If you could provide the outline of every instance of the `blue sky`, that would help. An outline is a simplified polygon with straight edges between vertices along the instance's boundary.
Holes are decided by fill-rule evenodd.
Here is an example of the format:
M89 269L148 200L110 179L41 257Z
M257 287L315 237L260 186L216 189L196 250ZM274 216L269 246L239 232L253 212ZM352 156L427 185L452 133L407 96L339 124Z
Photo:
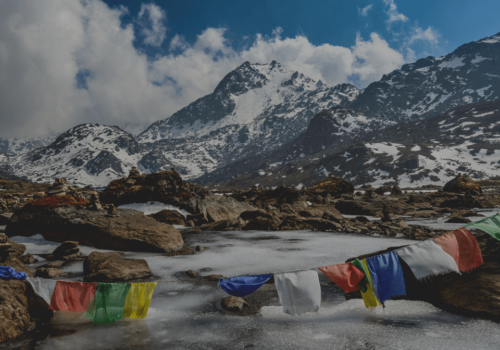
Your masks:
M404 64L429 55L440 56L451 52L464 43L477 40L500 32L500 0L420 0L416 1L388 0L308 0L257 0L249 1L227 0L41 0L0 1L0 137L41 136L62 132L78 124L91 122L120 126L131 131L165 118L199 98L211 93L224 76L244 62L269 63L276 60L292 72L298 71L313 79L332 85L350 83L362 89Z
M411 46L417 58L433 55L437 56L449 53L462 44L495 34L500 32L500 22L497 17L500 12L500 0L444 0L394 1L398 14L405 16L407 20L388 25L388 1L316 0L303 1L297 0L263 0L245 1L223 0L155 0L155 4L166 12L167 38L177 34L183 35L188 42L193 43L201 32L210 27L227 29L226 36L234 48L238 49L247 44L257 33L270 35L276 27L282 27L282 37L293 37L304 34L312 44L319 45L326 43L347 47L354 45L357 33L366 38L373 32L380 34L394 49L400 49L404 46L400 33L410 33L416 26L425 30L430 27L437 36L437 43L420 40L414 42ZM124 17L124 23L134 21L134 16L140 11L141 2L134 0L104 0L111 6L126 6L130 13ZM158 50L168 48L168 41L164 41L162 48L148 49L148 53L154 54ZM365 15L360 12L367 8Z

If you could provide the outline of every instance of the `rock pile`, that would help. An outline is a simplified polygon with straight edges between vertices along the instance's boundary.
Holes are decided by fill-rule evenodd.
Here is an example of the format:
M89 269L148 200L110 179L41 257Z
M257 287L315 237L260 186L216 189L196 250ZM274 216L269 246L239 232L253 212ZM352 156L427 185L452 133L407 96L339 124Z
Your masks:
M99 197L97 192L92 192L90 195L90 201L89 199L90 204L89 205L89 209L92 210L96 211L103 210L103 208L100 202Z
M475 195L482 194L482 189L479 183L475 181L466 174L461 174L459 173L456 177L444 185L443 190L444 192L465 193L469 193Z
M73 260L82 255L79 248L78 247L79 243L75 241L65 241L58 247L53 251L52 255L52 259L55 260L69 261Z
M69 190L69 187L67 182L66 179L62 178L55 178L53 185L46 190L47 195L50 196L65 196Z

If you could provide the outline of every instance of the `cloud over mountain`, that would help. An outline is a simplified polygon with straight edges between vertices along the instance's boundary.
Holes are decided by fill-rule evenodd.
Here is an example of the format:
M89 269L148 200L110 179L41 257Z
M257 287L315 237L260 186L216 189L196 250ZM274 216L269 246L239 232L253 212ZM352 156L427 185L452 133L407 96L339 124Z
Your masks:
M290 69L299 71L313 78L333 85L345 82L353 82L362 87L404 64L403 54L393 49L379 34L372 33L369 39L364 39L358 35L352 48L327 44L315 45L304 35L282 38L279 28L270 35L257 34L248 46L235 49L225 36L230 28L208 28L199 35L195 42L189 43L178 35L166 36L167 14L153 4L144 4L138 14L131 14L137 21L130 23L123 23L123 16L129 12L126 8L110 8L100 0L47 0L42 2L20 1L0 2L0 120L2 124L0 137L34 136L63 131L81 122L117 125L146 124L167 117L196 99L210 93L227 73L246 61L266 63L276 59ZM145 47L157 47L165 41L171 48L149 57L145 53Z

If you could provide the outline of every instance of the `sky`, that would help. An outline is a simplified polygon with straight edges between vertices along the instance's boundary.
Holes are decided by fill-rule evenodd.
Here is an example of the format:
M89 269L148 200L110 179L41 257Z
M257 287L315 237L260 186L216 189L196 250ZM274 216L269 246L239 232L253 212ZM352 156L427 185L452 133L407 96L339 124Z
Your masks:
M429 55L440 56L451 52L459 46L500 32L500 1L484 0L411 0L261 0L245 1L223 0L157 0L152 2L133 0L0 0L0 138L27 137L42 137L62 132L81 123L98 123L134 129L168 117L197 99L211 92L225 75L246 61L253 63L267 63L276 60L288 68L329 84L352 83L361 89L404 64Z

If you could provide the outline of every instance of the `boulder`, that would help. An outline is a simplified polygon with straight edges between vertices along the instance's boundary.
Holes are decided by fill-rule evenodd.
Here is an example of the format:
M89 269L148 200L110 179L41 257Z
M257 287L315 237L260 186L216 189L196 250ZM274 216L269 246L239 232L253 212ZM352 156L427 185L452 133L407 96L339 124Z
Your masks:
M10 222L10 217L14 214L12 213L1 213L0 216L0 226L8 225Z
M387 192L391 192L392 188L391 186L385 185L376 189L374 192L380 195L382 195Z
M6 280L0 279L0 343L17 338L34 329L38 324L49 322L53 315L52 311L48 310L48 306L44 300L35 295L30 285L24 281L14 280L16 279ZM33 277L32 270L25 267L22 261L14 258L0 264L3 266L11 266L18 272L26 272L29 277Z
M354 186L349 182L340 177L336 177L331 174L330 173L329 177L316 183L316 184L308 189L308 191L314 194L319 195L325 195L329 194L333 197L337 197L344 194L354 193Z
M310 218L308 219L302 220L302 223L307 225L317 230L322 231L341 231L343 226L336 222L326 220L319 218Z
M220 220L218 221L206 224L202 226L201 227L202 230L209 231L230 231L237 230L241 229L242 223L238 220Z
M258 217L256 218L248 221L242 228L242 230L254 230L269 231L273 231L277 230L277 227L273 221L273 220L266 218Z
M152 214L147 216L149 216L160 222L172 225L181 225L185 226L186 225L185 221L185 217L182 214L175 210L170 210L166 209L156 213Z
M255 210L255 208L249 204L240 202L231 197L220 196L216 196L202 186L196 184L185 182L175 170L171 169L156 173L138 176L132 175L127 178L120 179L112 181L100 195L100 200L104 203L111 203L117 206L132 203L144 203L150 201L157 201L175 206L185 210L192 214L201 214L207 222L199 222L192 220L198 225L208 222L213 222L226 219L236 219L243 211ZM185 221L190 221L189 216Z
M484 264L469 273L464 273L460 275L453 273L437 276L423 282L417 281L406 264L402 264L407 294L402 299L426 301L446 311L470 317L474 317L500 321L500 242L485 232L474 233L480 247L483 258ZM397 249L402 247L392 247L386 250L364 255L357 258L363 259Z
M257 209L259 210L247 211L243 212L240 214L240 218L245 221L246 221L258 218L264 218L271 219L272 217L272 215L265 211L261 209Z
M124 259L122 252L114 252L104 253L93 251L84 262L84 279L88 282L123 281L151 276L151 271L147 263L144 259Z
M78 247L79 243L75 241L64 241L60 246L56 248L52 254L52 259L57 260L69 261L81 256L81 252L80 252Z
M247 303L244 299L238 297L230 296L222 299L221 304L222 309L231 314L236 315L243 316L254 315L259 313L259 308L251 304Z
M37 269L36 268L35 277L50 278L52 279L57 277L66 275L66 273L62 270L57 268L47 267L41 267Z
M361 200L341 199L335 203L335 207L340 213L350 215L364 215L373 216L380 215L385 209L391 214L402 215L407 212L409 208L407 204L397 201L377 200L369 201L365 200Z
M446 223L469 223L472 221L468 219L460 216L454 216L447 220Z
M13 216L11 222L6 229L6 235L11 236L31 236L38 233L42 234L45 239L57 242L74 241L84 245L104 249L127 251L154 252L167 252L176 250L184 245L183 238L173 226L159 222L144 215L141 211L122 209L116 210L119 216L113 217L108 216L105 211L92 211L85 208L72 205L67 206L53 207L34 206L26 205Z
M166 253L165 256L169 256L170 257L174 256L189 255L193 255L194 253L194 251L192 249L185 247L182 248L172 252Z
M465 174L463 175L459 173L456 177L444 185L443 190L445 192L465 193L468 192L474 194L478 194L483 193L480 184Z

